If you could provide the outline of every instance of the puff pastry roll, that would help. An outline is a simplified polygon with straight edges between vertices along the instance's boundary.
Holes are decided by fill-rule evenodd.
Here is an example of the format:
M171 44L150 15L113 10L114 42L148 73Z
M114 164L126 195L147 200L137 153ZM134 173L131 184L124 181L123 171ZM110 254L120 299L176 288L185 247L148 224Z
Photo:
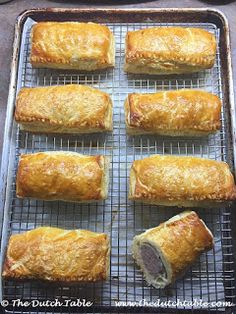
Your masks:
M214 35L205 30L196 28L168 27L156 27L152 28L144 29L128 32L126 38L125 71L132 73L157 74L176 74L192 72L196 72L213 67L215 61L216 51L216 41Z
M136 262L143 272L147 283L157 288L163 288L175 282L175 280L182 276L185 272L196 260L200 255L200 254L213 248L214 244L213 236L210 231L194 211L187 211L173 217L167 221L154 228L150 229L134 238L132 246L132 253Z
M203 136L216 131L220 128L221 101L217 96L204 91L196 90L187 90L169 91L161 92L153 94L130 94L126 100L125 105L126 122L127 132L133 135L149 133L153 133L162 135L177 136Z
M42 87L26 88L22 88L17 96L15 114L15 119L20 125L21 129L32 132L59 133L87 133L108 131L112 131L112 101L108 94L88 86L73 84L74 85L56 86Z
M181 157L173 156L151 155L153 156L139 160L134 161L130 173L130 183L129 198L133 200L137 200L152 204L171 206L187 206L196 207L201 206L206 207L226 201L236 200L236 188L233 176L230 171L229 166L224 162L193 157Z
M101 233L97 233L85 230L66 230L50 227L42 227L20 234L13 235L10 237L3 269L3 277L9 279L20 279L24 280L29 279L64 282L92 282L106 280L109 273L110 245L108 235Z
M107 198L108 191L109 169L109 158L101 155L93 156L86 156L73 152L52 151L48 152L43 152L21 155L18 167L16 185L16 193L18 198L32 198L46 200L59 200L76 202L99 201Z
M32 47L31 51L30 60L33 67L40 68L72 69L89 71L113 67L115 63L114 40L114 36L107 26L93 23L63 22L39 22L32 27L31 36L31 43Z

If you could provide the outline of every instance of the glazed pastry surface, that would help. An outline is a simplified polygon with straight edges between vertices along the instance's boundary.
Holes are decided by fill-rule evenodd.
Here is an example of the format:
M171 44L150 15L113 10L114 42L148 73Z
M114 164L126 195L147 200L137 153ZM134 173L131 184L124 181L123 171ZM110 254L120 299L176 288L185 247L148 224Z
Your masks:
M59 200L77 202L99 201L107 198L108 190L109 158L101 155L93 156L87 156L73 152L53 151L48 152L43 152L21 155L18 167L16 186L16 193L18 198L30 198L46 200Z
M170 284L175 282L175 280L183 275L186 271L196 260L200 255L200 254L213 248L214 244L213 236L210 231L194 211L187 211L175 216L156 227L147 230L143 233L134 237L132 248L133 257L144 273L145 278L148 284L158 288L163 288ZM165 271L164 273L160 271L159 275L153 274L148 271L148 261L143 260L141 253L142 247L149 245L160 258Z
M125 71L132 73L157 74L178 74L192 72L196 72L213 67L215 62L216 50L216 41L214 35L207 31L202 29L196 28L170 27L153 27L155 28L150 28L133 31L127 33L126 40Z
M72 69L89 71L113 67L115 62L114 41L114 37L109 28L104 25L93 23L63 22L39 22L32 27L31 38L31 42L32 48L30 58L31 63L33 67L40 68Z
M15 119L20 125L22 130L39 133L86 133L110 131L112 130L112 101L108 94L93 88L84 85L70 84L72 85L26 88L22 88L18 94L16 102Z
M233 177L228 165L224 162L201 158L193 157L181 157L173 156L151 155L153 156L139 160L134 161L131 169L130 178L130 185L129 198L133 200L138 200L152 204L174 206L207 206L211 205L215 202L231 201L236 199L236 188Z
M152 94L130 94L126 100L125 106L127 133L135 135L149 133L153 133L174 136L199 136L206 135L220 129L221 124L220 120L221 110L221 101L217 96L204 91L187 89L184 90L159 92Z
M9 242L5 261L3 269L3 277L9 279L30 279L65 282L90 282L106 280L109 272L109 260L110 246L108 236L105 234L92 232L85 230L66 230L50 227L42 227L20 234L11 235Z

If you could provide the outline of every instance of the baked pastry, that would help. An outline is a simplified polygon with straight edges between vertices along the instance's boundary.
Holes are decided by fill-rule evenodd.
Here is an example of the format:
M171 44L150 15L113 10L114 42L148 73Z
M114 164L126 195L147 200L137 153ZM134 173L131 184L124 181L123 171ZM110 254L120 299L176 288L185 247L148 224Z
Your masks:
M173 217L167 221L154 228L147 230L143 233L134 237L132 248L132 253L136 262L143 272L146 280L149 285L152 285L156 288L163 288L175 282L175 280L184 275L185 271L193 264L200 255L200 254L213 248L214 244L213 235L196 213L192 211L187 211Z
M43 152L21 155L18 167L16 185L16 193L18 198L32 198L46 200L59 200L77 202L99 201L107 198L108 190L108 183L109 177L108 173L109 167L109 158L101 155L95 156L87 156L73 152L53 151L48 152Z
M153 133L162 135L177 136L203 136L220 129L221 124L220 120L221 110L221 101L217 96L204 91L196 90L186 89L184 90L159 92L154 94L129 94L125 102L126 127L129 134L135 135L149 133Z
M127 32L126 38L125 71L132 73L157 74L178 74L192 72L196 72L213 67L216 55L216 41L214 35L205 30L196 28L170 27L156 27Z
M42 227L19 234L12 235L9 241L5 261L3 268L3 277L7 279L31 279L64 282L93 282L107 279L109 272L110 246L108 235L101 233L97 233L85 230L66 230L50 227Z
M57 86L26 88L22 88L17 96L15 114L15 119L20 125L21 129L32 132L59 133L86 133L110 131L112 130L112 101L108 94L88 86L73 84L74 85Z
M186 206L195 207L201 206L206 207L220 204L224 201L231 201L236 199L236 188L233 176L230 171L229 167L227 163L208 159L192 157L162 156L164 155L151 155L153 156L139 160L134 161L130 173L130 183L129 198L132 200L137 200L152 204L160 205L186 207Z
M30 60L33 67L40 68L72 69L89 71L113 67L115 63L115 53L114 36L107 26L93 23L63 22L40 22L32 26L31 39L31 51Z

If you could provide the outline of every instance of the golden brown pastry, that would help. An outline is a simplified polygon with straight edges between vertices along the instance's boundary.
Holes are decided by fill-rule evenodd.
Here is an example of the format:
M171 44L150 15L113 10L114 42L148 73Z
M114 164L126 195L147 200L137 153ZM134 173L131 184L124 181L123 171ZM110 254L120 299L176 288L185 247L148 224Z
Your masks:
M9 242L6 257L3 269L3 277L7 279L30 279L65 282L90 282L106 280L109 273L110 246L108 236L102 233L97 233L85 230L66 230L50 227L41 227L21 234L11 235Z
M163 288L170 284L175 282L176 279L182 276L185 272L196 260L200 255L200 254L213 248L214 244L213 236L210 231L194 211L187 211L173 217L167 221L154 228L147 230L143 233L134 237L132 248L133 257L143 272L147 283L157 288Z
M113 67L115 63L114 36L107 26L93 23L63 22L39 22L32 27L31 38L32 49L31 51L30 60L33 67L40 68L72 69L89 71Z
M153 133L162 135L177 136L203 136L220 129L221 124L220 120L221 110L221 101L217 96L204 91L187 89L186 90L170 91L161 92L153 94L130 94L126 100L125 105L126 125L128 133L134 135L149 133Z
M161 155L151 155L153 156L139 160L134 161L130 173L130 185L129 198L133 200L137 200L152 204L172 206L190 206L192 207L217 205L224 201L231 201L236 199L236 188L233 176L230 171L229 167L227 163L218 161L201 158L191 157L163 156Z
M196 28L170 27L155 27L128 32L126 38L125 71L132 73L157 74L176 74L192 72L196 72L213 67L215 61L216 51L216 41L214 35L205 30Z
M15 114L15 119L20 125L23 130L32 132L61 133L87 133L108 131L112 131L112 101L108 94L88 86L73 84L74 85L57 86L26 88L22 88L17 96Z
M32 198L46 200L59 200L77 202L99 201L107 198L108 191L109 169L109 158L101 155L91 156L82 155L74 152L51 151L49 152L42 152L31 154L21 155L18 167L16 186L16 193L18 198Z

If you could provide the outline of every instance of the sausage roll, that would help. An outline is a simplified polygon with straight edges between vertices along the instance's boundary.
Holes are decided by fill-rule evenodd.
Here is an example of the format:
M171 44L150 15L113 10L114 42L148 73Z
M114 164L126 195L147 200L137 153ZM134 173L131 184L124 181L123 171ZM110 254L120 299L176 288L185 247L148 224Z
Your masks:
M17 96L15 114L15 119L20 125L21 129L32 132L59 133L87 133L108 131L112 131L112 101L108 94L90 87L82 85L72 84L74 85L57 86L26 88L22 88Z
M200 90L180 90L176 91L168 91L151 94L130 94L126 100L125 104L126 124L128 133L133 135L149 133L153 133L162 135L177 136L203 136L220 129L221 101L217 96Z
M224 162L193 157L183 157L171 156L153 155L153 156L139 160L134 161L130 173L130 183L129 198L133 200L137 200L152 204L160 205L185 207L186 206L196 207L201 206L206 207L226 201L236 200L236 188L233 176L230 171L229 166Z
M187 211L173 217L167 221L154 228L150 229L134 238L132 246L132 253L136 262L143 272L146 280L149 285L152 285L156 288L163 288L170 284L175 282L176 279L183 275L188 268L193 264L200 255L200 254L213 248L214 244L213 236L210 231L194 211Z
M176 74L192 72L196 72L213 67L215 61L216 51L216 41L214 35L205 30L196 28L168 27L156 27L152 28L144 29L128 32L126 38L125 71L132 73L157 74Z
M31 51L30 60L33 67L40 68L72 69L89 71L113 67L115 63L114 40L114 36L107 26L93 23L63 22L39 22L32 27L31 36Z
M108 191L109 169L109 158L101 155L95 156L86 156L73 152L52 151L48 152L43 152L21 155L18 167L16 185L16 193L18 198L30 198L46 200L59 200L77 202L99 201L107 198Z
M20 234L13 235L10 237L3 269L3 277L7 279L23 279L21 280L31 279L64 282L93 282L107 279L109 272L110 246L108 235L101 233L97 233L85 230L66 230L50 227L42 227Z

